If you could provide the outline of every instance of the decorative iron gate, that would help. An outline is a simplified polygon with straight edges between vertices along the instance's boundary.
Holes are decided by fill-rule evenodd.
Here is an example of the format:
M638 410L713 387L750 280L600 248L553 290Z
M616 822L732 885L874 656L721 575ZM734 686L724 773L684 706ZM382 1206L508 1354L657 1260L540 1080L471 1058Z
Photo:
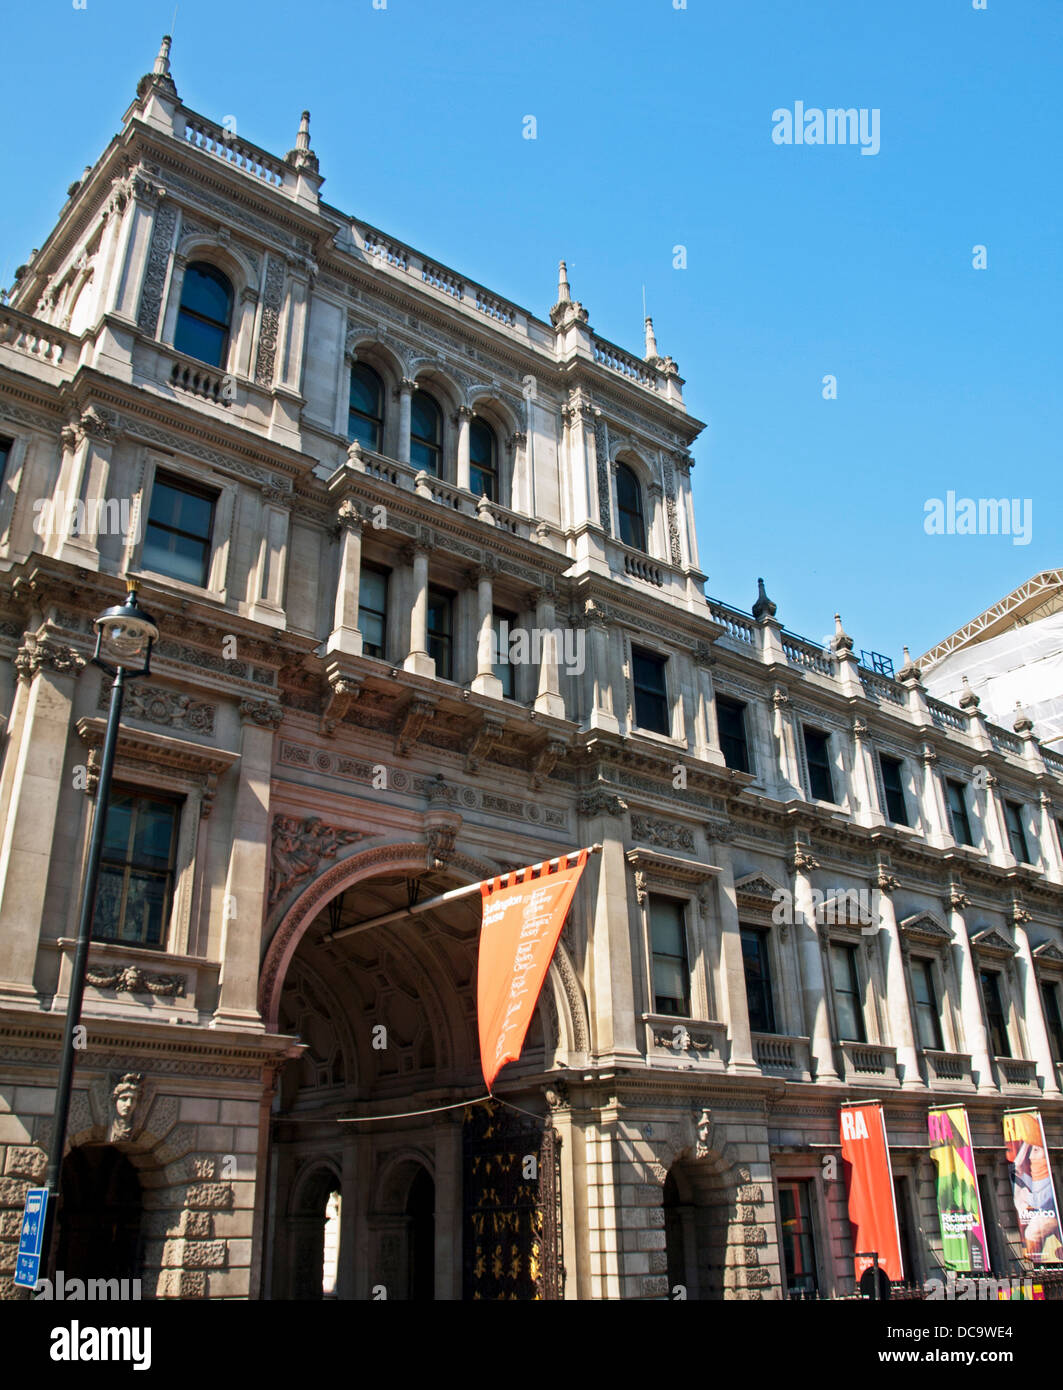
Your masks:
M529 1301L562 1298L563 1291L560 1165L560 1137L546 1122L522 1115L493 1101L466 1108L463 1117L463 1295L465 1299Z

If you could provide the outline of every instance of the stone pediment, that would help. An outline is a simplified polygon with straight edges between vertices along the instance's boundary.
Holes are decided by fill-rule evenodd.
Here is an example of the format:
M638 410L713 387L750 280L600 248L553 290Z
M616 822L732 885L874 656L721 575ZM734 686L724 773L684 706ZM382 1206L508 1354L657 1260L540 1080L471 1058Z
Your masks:
M900 922L899 926L903 937L910 941L917 941L927 944L941 946L952 942L953 934L943 921L934 914L924 911L912 915Z
M971 939L971 945L979 954L999 959L1012 958L1016 953L1016 948L996 928L988 927L975 934Z
M789 889L775 882L762 872L756 871L742 877L735 882L735 892L739 908L746 911L771 912L780 899L777 895L781 892L789 893Z
M1063 971L1063 949L1054 941L1048 940L1035 947L1031 953L1036 966L1047 968Z

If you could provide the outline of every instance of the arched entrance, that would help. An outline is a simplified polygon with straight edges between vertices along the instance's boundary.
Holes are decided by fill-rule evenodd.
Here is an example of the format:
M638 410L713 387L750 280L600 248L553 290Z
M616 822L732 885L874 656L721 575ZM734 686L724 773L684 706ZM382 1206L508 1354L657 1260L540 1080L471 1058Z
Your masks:
M139 1276L142 1257L142 1190L137 1171L126 1155L113 1145L86 1144L72 1149L63 1160L61 1180L61 1206L59 1211L57 1269L62 1270L66 1279L131 1279Z
M705 1301L723 1298L729 1227L735 1216L734 1188L711 1160L680 1159L669 1169L662 1196L666 1244L667 1268L670 1296L676 1297L675 1288L682 1285L686 1299Z
M303 1055L285 1064L274 1109L270 1159L274 1233L265 1290L268 1297L286 1297L298 1251L301 1288L315 1286L321 1266L309 1267L309 1250L320 1250L324 1208L335 1183L314 1193L313 1212L293 1199L317 1164L338 1175L341 1209L336 1298L412 1300L513 1296L477 1292L476 1277L463 1264L471 1173L467 1103L484 1095L476 1023L476 967L481 911L479 895L334 940L342 928L400 910L416 891L420 901L495 872L496 866L467 861L460 872L438 868L426 874L424 846L394 846L382 864L379 851L357 854L328 870L284 915L272 939L263 971L262 1009L270 1027L301 1040ZM518 1104L545 1117L542 1081L572 1023L566 992L550 981L535 1013L521 1062L507 1069L505 1090ZM542 1241L529 1220L509 1264L536 1271L543 1262ZM314 1216L316 1234L295 1235L299 1222ZM534 1151L545 1130L542 1121L521 1152ZM535 1277L518 1286L535 1298Z

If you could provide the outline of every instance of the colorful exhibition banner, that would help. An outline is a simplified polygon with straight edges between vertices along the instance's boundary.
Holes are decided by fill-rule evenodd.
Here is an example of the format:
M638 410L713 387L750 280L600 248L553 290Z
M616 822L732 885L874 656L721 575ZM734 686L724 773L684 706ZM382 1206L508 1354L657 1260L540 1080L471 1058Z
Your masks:
M1063 1263L1063 1237L1042 1119L1038 1110L1004 1112L1003 1127L1013 1198L1026 1257L1037 1266Z
M931 1109L928 1114L930 1152L937 1171L937 1202L942 1240L944 1268L958 1272L986 1272L990 1267L968 1119L964 1106Z
M535 1006L589 851L580 849L574 867L566 867L571 856L561 856L553 870L549 864L524 869L481 884L483 910L478 967L478 1017L481 1064L488 1091L504 1064L519 1058Z
M871 1252L877 1252L879 1265L891 1281L903 1280L903 1274L892 1175L883 1113L880 1103L842 1105L840 1113L841 1148L848 1189L848 1207L855 1257L855 1276L858 1283L866 1270L872 1266Z

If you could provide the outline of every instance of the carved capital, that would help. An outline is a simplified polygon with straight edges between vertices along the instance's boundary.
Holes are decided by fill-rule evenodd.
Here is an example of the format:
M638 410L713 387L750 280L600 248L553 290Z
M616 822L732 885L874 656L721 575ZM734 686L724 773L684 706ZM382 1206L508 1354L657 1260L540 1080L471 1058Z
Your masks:
M70 645L46 640L27 644L19 649L13 661L19 678L30 682L43 668L63 675L77 675L87 663Z
M341 502L336 513L336 535L342 535L344 531L361 532L365 524L365 518L357 503L349 498Z
M956 884L950 884L947 897L948 905L951 910L964 911L970 907L970 898L962 889L960 885Z
M283 710L279 705L267 700L258 700L244 699L239 702L238 710L242 723L253 723L260 727L276 730L280 725L284 716Z
M799 873L811 873L819 868L819 863L809 850L801 846L795 848L792 861L794 870Z
M600 788L595 789L581 796L578 803L577 810L580 816L591 818L602 816L618 817L627 811L627 803L616 795Z

